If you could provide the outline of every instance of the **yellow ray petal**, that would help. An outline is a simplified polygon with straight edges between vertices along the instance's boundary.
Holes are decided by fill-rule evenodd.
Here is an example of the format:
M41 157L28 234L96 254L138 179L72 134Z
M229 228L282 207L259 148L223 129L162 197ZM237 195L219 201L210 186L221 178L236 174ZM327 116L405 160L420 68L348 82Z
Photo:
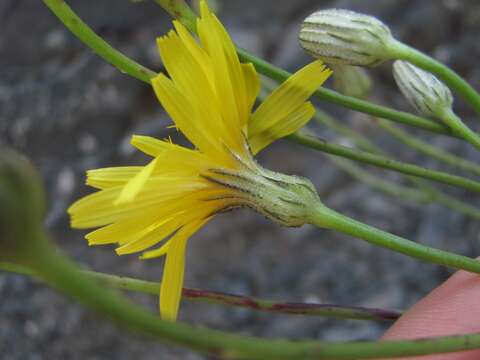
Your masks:
M170 241L165 242L160 248L143 253L139 258L143 260L162 257L163 256L167 254L170 245Z
M138 149L148 155L153 157L157 157L170 148L169 146L170 142L160 140L153 137L147 136L137 135L133 135L131 139L131 144Z
M303 108L300 107L313 93L330 75L331 71L325 67L321 61L317 60L299 70L278 87L275 91L271 93L257 109L251 117L248 126L248 135L249 139L261 136L261 132L270 134L279 133L273 128L281 125L282 120L295 115L291 113ZM271 138L264 141L255 141L265 147L276 139Z
M131 253L141 251L158 243L173 233L178 229L188 225L210 217L223 207L220 202L213 202L206 203L202 200L196 202L194 206L179 208L178 212L174 214L160 225L153 224L145 235L141 238L137 239L131 243L122 246L121 254ZM169 240L159 248L145 252L141 257L141 259L150 259L159 257L164 255L166 250L166 245L171 241Z
M152 80L152 85L157 96L162 105L177 126L190 141L197 147L208 152L212 147L210 140L205 135L197 122L192 120L192 116L195 112L191 104L187 99L177 88L172 81L162 74L160 74L153 79Z
M144 228L142 235L124 244L116 249L116 253L119 255L129 254L142 251L160 242L177 230L182 222L182 212L174 214L174 218L167 218L156 222Z
M247 98L247 103L248 111L250 112L254 104L260 90L260 80L255 68L250 62L245 64L241 64L245 81Z
M173 119L181 131L186 133L187 138L189 129L185 127L193 128L209 141L210 148L201 147L200 144L195 144L204 152L208 153L211 147L219 149L218 136L226 133L219 112L220 103L215 92L215 88L212 88L203 67L189 50L184 41L172 30L168 35L157 39L157 42L162 59L170 77L178 91L189 101L191 108L190 118L188 123L182 124Z
M104 226L119 221L146 216L154 211L159 217L169 215L179 207L189 208L195 203L196 199L209 195L210 191L203 191L207 186L203 180L199 178L184 177L154 176L148 181L137 196L135 201L118 204L114 204L115 200L119 197L122 187L109 188L89 195L75 202L68 210L71 217L71 226L77 228L84 228Z
M228 136L233 139L234 143L227 143L228 146L238 151L242 151L243 138L241 133L241 129L248 119L247 99L244 75L233 43L223 26L214 15L210 11L205 1L201 2L201 17L197 22L197 29L202 45L210 57L214 71L216 93L218 94L220 101L220 112L226 127L226 131L224 136Z
M181 23L174 19L173 23L176 30L180 38L185 46L191 54L194 59L199 63L204 73L208 80L213 91L216 92L215 86L214 69L211 61L204 49L200 46L187 29Z
M305 125L312 117L315 113L315 107L309 102L303 104L298 108L284 118L279 120L276 125L265 129L260 133L255 134L249 138L249 144L254 155L276 140L289 135Z
M116 205L132 201L135 197L141 190L152 174L158 162L158 158L156 158L146 166L125 185L118 197L113 204Z
M203 220L187 225L179 230L172 238L169 242L160 291L160 314L165 320L175 321L178 313L182 292L184 274L186 245L189 237L201 227L207 220ZM148 259L148 253L144 255Z
M96 169L87 171L87 177L86 184L95 188L100 189L105 189L117 186L121 186L125 184L141 171L143 167L139 166L133 166L131 167L113 167Z
M85 237L88 241L88 245L101 245L117 243L121 243L127 241L132 241L142 235L145 228L149 226L149 224L153 222L158 215L155 213L150 213L140 218L136 218L123 220L88 233Z

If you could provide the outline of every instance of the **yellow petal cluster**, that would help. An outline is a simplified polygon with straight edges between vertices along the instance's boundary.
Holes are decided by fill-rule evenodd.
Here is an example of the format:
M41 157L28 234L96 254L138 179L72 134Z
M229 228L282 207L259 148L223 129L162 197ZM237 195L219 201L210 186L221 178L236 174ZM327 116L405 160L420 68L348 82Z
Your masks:
M73 228L99 228L85 236L90 245L117 244L116 252L120 255L141 252L144 259L166 256L160 295L160 311L163 318L176 320L182 291L186 244L190 236L220 211L241 206L249 206L282 223L294 225L284 221L282 210L277 214L266 205L255 200L261 197L262 188L272 183L278 194L287 193L286 186L256 163L252 156L275 140L292 133L309 121L314 112L313 106L306 100L331 74L319 60L303 68L282 84L252 113L252 109L260 87L260 81L253 65L240 63L233 42L219 20L208 8L206 1L201 1L201 17L197 21L198 40L193 37L181 23L173 21L174 29L157 41L161 57L169 76L160 74L151 81L159 100L178 128L195 147L189 148L174 144L170 141L144 136L133 136L132 145L153 158L149 165L95 169L87 172L87 184L100 190L79 200L69 208ZM295 178L296 185L308 188L303 182ZM292 207L296 201L287 199Z

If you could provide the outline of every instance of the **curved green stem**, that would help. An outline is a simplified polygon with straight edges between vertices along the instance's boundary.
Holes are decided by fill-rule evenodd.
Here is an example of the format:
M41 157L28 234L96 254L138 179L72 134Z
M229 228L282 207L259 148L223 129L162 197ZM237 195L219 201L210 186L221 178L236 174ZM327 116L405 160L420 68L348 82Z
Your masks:
M125 73L139 80L150 83L150 79L157 74L153 71L139 64L115 49L103 39L99 36L74 13L65 1L53 0L44 0L44 2L49 8L72 33L102 58L117 68L123 73Z
M389 122L382 119L374 119L379 125L381 127L403 143L420 152L451 166L471 172L477 175L480 175L480 165L455 155L451 154L415 137Z
M382 247L422 260L451 267L457 269L462 269L476 273L480 273L480 262L468 257L463 256L425 246L370 226L350 218L331 209L323 205L319 205L312 211L311 218L311 224L321 227L330 229L342 232L364 240L372 244Z
M109 290L77 269L69 260L59 255L44 236L39 234L42 239L43 246L35 249L36 256L30 260L29 265L33 272L50 285L66 294L100 314L133 331L195 350L207 353L223 359L282 360L320 360L327 359L331 360L368 359L453 352L480 348L480 334L460 335L409 341L359 342L345 342L329 343L317 341L296 341L264 339L244 336L162 320Z
M228 294L198 289L184 288L182 298L190 300L213 304L238 307L256 311L262 311L281 314L315 316L332 318L358 320L389 321L396 320L401 314L401 312L372 308L344 306L329 304L301 303L281 302L251 297ZM108 286L124 290L143 293L158 296L160 287L160 283L141 280L137 279L90 271L83 271L83 274ZM0 269L11 272L35 277L35 274L27 268L13 264L0 262Z
M417 189L397 184L391 181L385 180L377 176L373 175L369 172L364 170L351 161L341 158L329 156L329 159L337 166L348 174L366 184L372 188L379 190L390 195L398 198L403 201L408 200L414 201L420 203L427 203L431 202L430 194ZM480 219L480 210L476 217Z
M298 132L288 136L288 139L305 146L324 152L362 162L383 168L396 171L404 174L427 179L467 189L476 192L480 191L480 182L473 180L439 171L428 169L415 165L394 160L390 158L331 143L315 137Z
M403 43L397 41L393 47L393 51L396 58L407 61L435 75L451 88L462 96L475 110L480 115L480 94L459 75L448 67L429 56Z

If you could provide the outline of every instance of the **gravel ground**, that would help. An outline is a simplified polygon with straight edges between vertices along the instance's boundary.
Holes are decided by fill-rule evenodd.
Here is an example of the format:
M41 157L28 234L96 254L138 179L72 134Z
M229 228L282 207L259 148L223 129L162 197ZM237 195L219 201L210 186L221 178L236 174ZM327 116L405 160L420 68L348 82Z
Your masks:
M144 163L145 159L133 151L128 142L132 133L165 137L167 118L149 87L122 74L103 62L68 33L39 1L3 0L0 4L0 141L16 148L30 156L44 177L50 201L46 225L55 237L59 247L79 263L91 269L153 280L161 278L162 261L141 262L134 256L117 257L109 247L88 248L82 232L69 229L65 211L70 202L91 191L83 185L84 170L97 167ZM186 286L293 301L313 301L352 305L392 308L407 308L448 276L449 270L416 261L345 236L307 226L297 229L282 229L250 211L242 210L220 216L194 236L189 246ZM480 50L477 34L480 29L480 4L476 1L393 0L337 1L232 1L224 0L220 15L233 37L241 46L289 70L295 70L309 60L298 46L296 37L301 20L316 9L332 7L349 8L378 16L391 26L396 36L444 61L475 84L479 83L480 71L476 63ZM7 360L62 359L207 359L183 349L152 342L120 330L34 280L2 272L0 276L0 358ZM391 198L355 181L332 164L325 156L286 142L279 142L260 155L260 162L268 168L306 176L314 182L322 198L331 207L370 224L429 245L472 256L479 255L478 222L438 205L421 206ZM375 339L385 330L385 324L265 314L230 308L210 306L184 301L180 320L247 334L295 339L306 338L329 340ZM70 4L92 27L122 51L150 67L162 69L153 41L170 27L168 19L152 1L137 3L114 0L90 1L70 0ZM403 147L374 126L365 116L326 104L318 104L401 159L444 170L452 170ZM371 71L376 81L371 100L405 110L411 110L393 87L390 63ZM467 145L445 137L435 136L428 141L459 155L478 161L478 155ZM444 186L443 190L479 206L479 199L463 191ZM132 294L135 301L156 311L157 298ZM339 142L347 141L325 128L317 127L320 136ZM473 126L473 114L459 101L456 110ZM398 178L386 172L371 170L385 177ZM424 139L432 135L418 132Z

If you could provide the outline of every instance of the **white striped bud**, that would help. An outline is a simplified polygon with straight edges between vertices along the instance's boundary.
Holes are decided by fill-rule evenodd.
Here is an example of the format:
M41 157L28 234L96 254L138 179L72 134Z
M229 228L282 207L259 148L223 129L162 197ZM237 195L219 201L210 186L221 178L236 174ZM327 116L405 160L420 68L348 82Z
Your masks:
M393 65L393 74L396 82L401 92L412 106L421 114L425 116L441 118L444 113L451 110L453 103L453 97L449 88L432 74L421 69L407 62L398 60Z
M319 58L329 64L344 64L362 66L375 66L382 62L393 58L392 49L397 42L393 37L388 27L377 18L347 10L339 9L329 9L316 12L306 18L302 25L299 37L301 46L314 57Z

